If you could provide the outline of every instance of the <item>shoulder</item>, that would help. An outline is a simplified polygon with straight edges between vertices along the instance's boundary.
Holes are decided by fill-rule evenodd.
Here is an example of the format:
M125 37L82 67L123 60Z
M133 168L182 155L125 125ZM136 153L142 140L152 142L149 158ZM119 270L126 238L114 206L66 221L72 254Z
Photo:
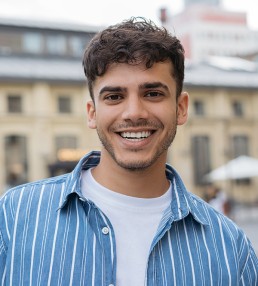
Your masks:
M59 175L61 176L52 177L48 178L32 182L19 185L8 190L4 193L0 199L0 202L3 198L15 195L16 193L20 193L23 190L27 192L29 192L36 188L38 189L48 187L54 185L62 184L62 183L66 181L67 177L70 174Z
M3 210L9 209L10 212L14 212L20 206L27 205L31 199L35 205L42 197L47 196L55 189L55 195L60 195L62 189L62 185L66 183L67 178L67 174L59 176L45 179L33 182L20 185L10 189L4 193L0 199L0 217Z
M205 239L210 251L218 256L222 262L225 257L225 261L231 265L237 265L239 271L239 275L242 283L241 285L257 285L256 282L258 278L258 258L250 241L246 234L233 220L216 210L206 202L194 194L189 193L190 198L195 201L197 208L208 224L204 227L203 236Z
M242 253L243 257L247 258L253 252L253 248L246 234L237 224L237 223L227 216L223 214L215 209L208 203L203 200L199 197L195 195L190 193L189 196L194 200L197 207L208 224L208 228L210 233L215 237L217 242L219 242L222 247L227 247L229 244L235 250L239 253Z
M207 223L208 227L211 231L222 239L227 239L231 241L232 242L238 243L239 239L240 241L244 240L247 241L246 235L245 234L241 228L229 217L217 210L208 203L199 197L194 194L188 192L189 198L193 201L195 205L197 210L201 215Z
M234 272L238 269L239 277L243 283L239 285L246 285L245 282L248 281L248 285L256 285L258 277L258 259L256 254L250 241L242 229L230 218L216 210L201 198L190 192L185 187L181 178L173 168L167 166L167 175L171 182L175 182L177 191L183 195L192 218L188 221L190 226L190 231L192 230L195 236L203 242L205 246L204 253L207 251L212 254L213 259L220 262L224 261L224 265L233 267Z
M230 218L220 212L216 210L208 203L198 196L188 191L178 173L171 166L167 165L166 167L167 176L170 180L170 181L176 185L177 192L183 194L189 211L194 219L199 222L203 230L202 234L207 241L216 248L220 250L224 248L236 256L241 252L246 254L243 256L247 257L248 253L252 252L252 247L249 240L243 230Z
M25 225L28 218L36 219L38 213L46 214L47 211L50 207L55 212L60 204L60 200L63 195L67 178L67 175L60 176L34 182L21 185L13 188L9 190L1 197L0 202L0 234L2 234L2 239L7 242L10 237L11 232L13 229L16 224Z

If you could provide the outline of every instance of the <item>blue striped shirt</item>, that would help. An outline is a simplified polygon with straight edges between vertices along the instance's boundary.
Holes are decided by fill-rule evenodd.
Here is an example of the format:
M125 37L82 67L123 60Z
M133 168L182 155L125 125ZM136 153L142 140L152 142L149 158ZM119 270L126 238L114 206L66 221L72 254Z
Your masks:
M1 198L0 205L0 285L23 286L52 285L88 285L101 286L116 285L116 248L113 228L108 219L93 203L82 196L81 189L81 170L98 165L100 153L96 152L91 152L80 161L72 173L16 187L10 190ZM146 286L173 286L207 285L236 286L240 285L253 286L258 285L258 261L250 242L242 231L229 219L215 211L206 203L186 190L178 174L168 165L166 169L167 176L172 184L172 196L171 207L165 212L151 246L146 271Z

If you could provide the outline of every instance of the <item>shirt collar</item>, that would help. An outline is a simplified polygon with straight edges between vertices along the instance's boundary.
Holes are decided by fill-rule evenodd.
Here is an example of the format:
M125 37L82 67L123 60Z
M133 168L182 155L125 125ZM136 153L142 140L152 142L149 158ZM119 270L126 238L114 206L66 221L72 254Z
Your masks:
M63 208L66 205L70 198L76 195L82 198L81 186L81 182L82 170L84 170L97 166L100 160L100 152L98 151L92 151L84 156L78 163L75 168L67 177L67 179L65 185L65 189L63 199L60 205L59 209Z
M171 181L172 185L172 195L171 208L167 210L168 212L168 216L172 216L171 217L173 221L178 221L182 219L191 214L196 221L204 225L208 225L207 221L204 217L200 210L202 204L199 198L188 192L181 178L174 168L169 165L166 165L166 172L167 178Z
M171 207L168 211L168 215L173 221L177 221L182 219L191 213L195 220L202 224L208 224L207 222L199 210L198 204L201 204L198 198L191 194L187 191L182 180L177 172L170 165L166 165L166 172L167 178L171 181L172 187L172 196ZM68 175L65 187L65 191L62 202L60 208L64 207L72 196L76 195L82 198L81 185L81 179L82 171L98 165L100 158L100 151L92 151L83 157L78 163L73 171Z

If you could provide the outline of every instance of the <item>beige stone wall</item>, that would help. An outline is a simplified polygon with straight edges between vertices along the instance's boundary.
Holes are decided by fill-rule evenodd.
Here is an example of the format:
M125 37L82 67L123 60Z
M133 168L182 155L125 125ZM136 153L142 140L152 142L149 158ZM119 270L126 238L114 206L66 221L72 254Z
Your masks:
M186 88L190 95L189 118L187 124L178 128L178 132L175 141L170 149L169 160L179 172L183 178L189 190L202 196L204 193L204 187L200 186L195 186L193 178L193 166L191 150L191 138L195 135L206 135L210 138L211 162L211 168L214 169L224 164L230 159L231 150L230 137L239 134L248 136L249 140L249 155L258 158L258 114L257 110L258 102L258 91L218 89L209 88L205 89L188 87ZM234 182L230 181L226 181L216 182L217 185L221 187L227 192L229 196L238 201L251 203L250 202L258 201L258 178L252 178L250 185L238 185ZM233 115L231 105L234 100L243 101L244 113L243 117L236 117ZM203 100L205 107L205 116L195 116L193 109L193 102L197 99Z
M38 82L27 84L0 84L0 165L1 169L0 176L0 192L4 192L5 179L4 137L13 134L18 134L26 136L28 141L28 181L34 181L49 176L48 165L56 161L57 157L54 138L59 135L75 135L78 139L78 149L87 151L100 148L100 144L95 131L88 129L86 115L86 101L90 98L85 84L77 85L60 85ZM250 139L250 155L258 158L258 91L217 89L205 88L207 89L186 87L190 95L189 119L186 125L179 127L176 138L169 151L168 162L172 164L181 175L189 190L202 196L204 191L203 187L195 186L193 178L193 163L191 151L191 138L196 135L206 135L210 138L211 162L212 169L218 167L226 162L230 153L229 136L236 134L246 134ZM217 183L240 201L248 202L258 200L258 180L253 178L250 186L236 186L228 182ZM8 93L20 93L23 98L23 114L7 114L6 103L6 97ZM68 94L72 96L72 114L60 114L57 110L57 97L61 94ZM233 117L231 106L232 101L237 99L244 102L244 116L239 118ZM205 111L205 116L195 116L193 108L193 102L198 99L204 101Z
M28 167L28 180L33 181L50 176L49 175L48 165L56 161L57 157L54 137L62 135L71 135L77 137L78 144L78 148L87 151L92 149L99 148L99 143L95 132L87 128L86 109L86 102L89 98L88 90L85 85L52 85L42 82L43 83L23 84L0 84L0 164L1 168L0 177L0 193L4 191L5 185L6 169L5 171L4 137L11 135L19 135L27 137ZM20 94L23 99L23 113L19 114L11 114L7 112L6 102L6 98L9 93L14 94ZM61 94L72 96L72 114L60 114L57 110L57 97Z

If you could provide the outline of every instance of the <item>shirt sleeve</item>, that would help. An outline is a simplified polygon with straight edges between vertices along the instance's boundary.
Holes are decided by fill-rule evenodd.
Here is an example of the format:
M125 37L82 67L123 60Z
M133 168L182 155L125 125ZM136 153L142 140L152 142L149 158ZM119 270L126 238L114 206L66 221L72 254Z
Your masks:
M6 246L3 240L2 234L0 229L0 281L1 285L4 285L4 283L3 283L5 278L6 260Z
M249 286L257 286L258 284L258 259L256 254L253 248L249 242L249 254L247 258L246 262L243 269L242 274L240 278L240 286L248 285Z
M8 248L7 243L7 239L8 235L6 231L6 227L5 204L6 197L2 197L1 199L0 197L0 285L5 285L6 269L7 250Z

